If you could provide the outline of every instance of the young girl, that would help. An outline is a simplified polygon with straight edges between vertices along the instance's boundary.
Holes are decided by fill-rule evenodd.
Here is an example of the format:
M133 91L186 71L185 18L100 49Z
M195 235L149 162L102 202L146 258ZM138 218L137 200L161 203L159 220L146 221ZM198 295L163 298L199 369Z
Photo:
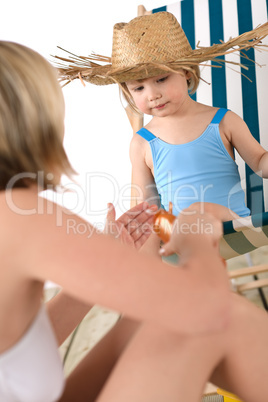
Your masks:
M218 109L193 101L189 95L189 90L193 92L199 85L199 73L194 74L190 71L182 68L177 72L167 72L141 81L138 72L135 78L122 84L125 96L129 103L142 113L153 116L150 122L135 135L131 143L130 153L133 167L133 179L134 183L148 200L155 183L161 202L166 210L171 200L176 215L187 208L190 213L198 207L215 214L223 221L233 219L238 216L247 216L251 211L246 207L237 166L234 159L234 147L250 167L264 177L268 177L268 154L253 137L242 119L232 112L225 109ZM174 19L168 14L163 14L161 21L167 18L166 25L174 23ZM164 52L168 45L159 33L158 39Z
M81 58L77 64L70 59L69 66L59 70L63 79L67 81L79 77L95 84L118 83L126 100L134 110L152 116L151 121L134 136L131 143L130 152L133 169L133 183L138 199L161 203L167 209L171 200L175 216L190 207L189 213L196 209L208 211L214 213L223 221L249 215L251 211L246 207L237 166L234 159L234 147L252 169L263 177L268 177L268 154L252 136L243 120L231 111L211 107L192 100L188 93L196 91L200 79L199 64L208 60L218 61L214 57L237 50L244 50L259 45L261 39L268 34L268 23L227 42L209 47L192 50L184 32L174 16L166 11L154 14L138 17L126 24L116 24L114 28L113 51L110 65L100 66L90 62L91 58Z

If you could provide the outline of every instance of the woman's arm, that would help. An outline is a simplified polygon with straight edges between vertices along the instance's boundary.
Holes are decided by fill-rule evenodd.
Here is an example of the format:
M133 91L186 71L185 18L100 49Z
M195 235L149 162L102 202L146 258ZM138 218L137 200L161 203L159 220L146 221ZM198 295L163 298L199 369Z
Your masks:
M193 243L191 256L186 252L187 270L161 263L158 259L140 254L128 246L123 245L111 236L96 233L87 222L47 200L42 200L45 212L28 215L18 214L8 210L2 223L5 231L5 236L10 239L16 252L11 259L5 258L13 266L9 268L16 270L17 274L30 280L50 280L60 285L70 296L82 301L86 304L99 304L123 313L138 321L150 321L184 333L217 330L225 325L228 314L229 282L221 259L217 250L207 236L201 235L195 238L189 237L189 243ZM21 190L24 205L30 210L37 210L36 199L28 190ZM79 225L80 230L83 224L86 231L74 232ZM68 227L71 219L72 230Z
M119 219L115 220L116 213L113 204L109 204L109 209L106 218L105 232L113 236L124 244L127 244L139 250L146 241L151 233L152 227L151 223L156 206L151 206L152 213L151 217L145 210L150 205L146 203L141 203L124 213ZM93 306L82 302L67 295L64 291L59 291L61 292L46 303L47 308L59 345L66 339Z
M191 204L189 208L184 209L181 213L188 214L190 215L198 213L199 214L209 213L221 221L224 222L236 219L240 218L239 217L236 213L227 207L218 204L206 202L198 202Z

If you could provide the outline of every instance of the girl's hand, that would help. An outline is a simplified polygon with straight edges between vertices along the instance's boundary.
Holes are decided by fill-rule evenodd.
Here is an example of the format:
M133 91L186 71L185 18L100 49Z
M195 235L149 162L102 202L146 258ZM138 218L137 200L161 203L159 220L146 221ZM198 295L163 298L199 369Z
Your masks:
M114 237L120 240L122 243L130 245L134 247L138 250L145 243L152 232L153 213L157 211L157 205L150 205L146 202L144 202L139 204L132 208L122 215L119 219L115 220L116 214L114 206L111 202L108 205L108 210L106 218L106 222L104 232L106 234L112 235Z
M172 227L172 233L170 239L160 250L160 254L166 256L173 253L182 254L193 254L197 251L206 252L207 247L218 247L219 241L223 234L223 226L221 221L214 216L208 213L197 213L189 215L182 212L175 221Z

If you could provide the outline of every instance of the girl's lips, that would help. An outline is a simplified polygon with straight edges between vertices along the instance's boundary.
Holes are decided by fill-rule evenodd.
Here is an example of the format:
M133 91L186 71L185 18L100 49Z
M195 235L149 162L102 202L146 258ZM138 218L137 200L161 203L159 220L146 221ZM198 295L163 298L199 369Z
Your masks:
M164 108L166 104L163 104L156 106L155 109L160 109Z

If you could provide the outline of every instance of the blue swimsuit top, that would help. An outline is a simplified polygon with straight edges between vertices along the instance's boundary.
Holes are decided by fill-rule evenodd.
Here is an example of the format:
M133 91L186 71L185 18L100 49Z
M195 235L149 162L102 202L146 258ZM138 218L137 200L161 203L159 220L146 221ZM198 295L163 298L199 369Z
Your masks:
M187 143L175 145L167 143L157 137L145 128L140 129L137 133L149 142L152 154L156 187L161 198L161 203L166 210L168 210L170 200L173 204L173 212L176 216L184 209L188 207L195 202L205 202L216 203L228 207L240 216L248 216L250 211L245 204L245 194L241 186L241 181L236 162L231 158L222 141L219 130L219 124L228 109L219 109L210 123L203 133L196 139Z

